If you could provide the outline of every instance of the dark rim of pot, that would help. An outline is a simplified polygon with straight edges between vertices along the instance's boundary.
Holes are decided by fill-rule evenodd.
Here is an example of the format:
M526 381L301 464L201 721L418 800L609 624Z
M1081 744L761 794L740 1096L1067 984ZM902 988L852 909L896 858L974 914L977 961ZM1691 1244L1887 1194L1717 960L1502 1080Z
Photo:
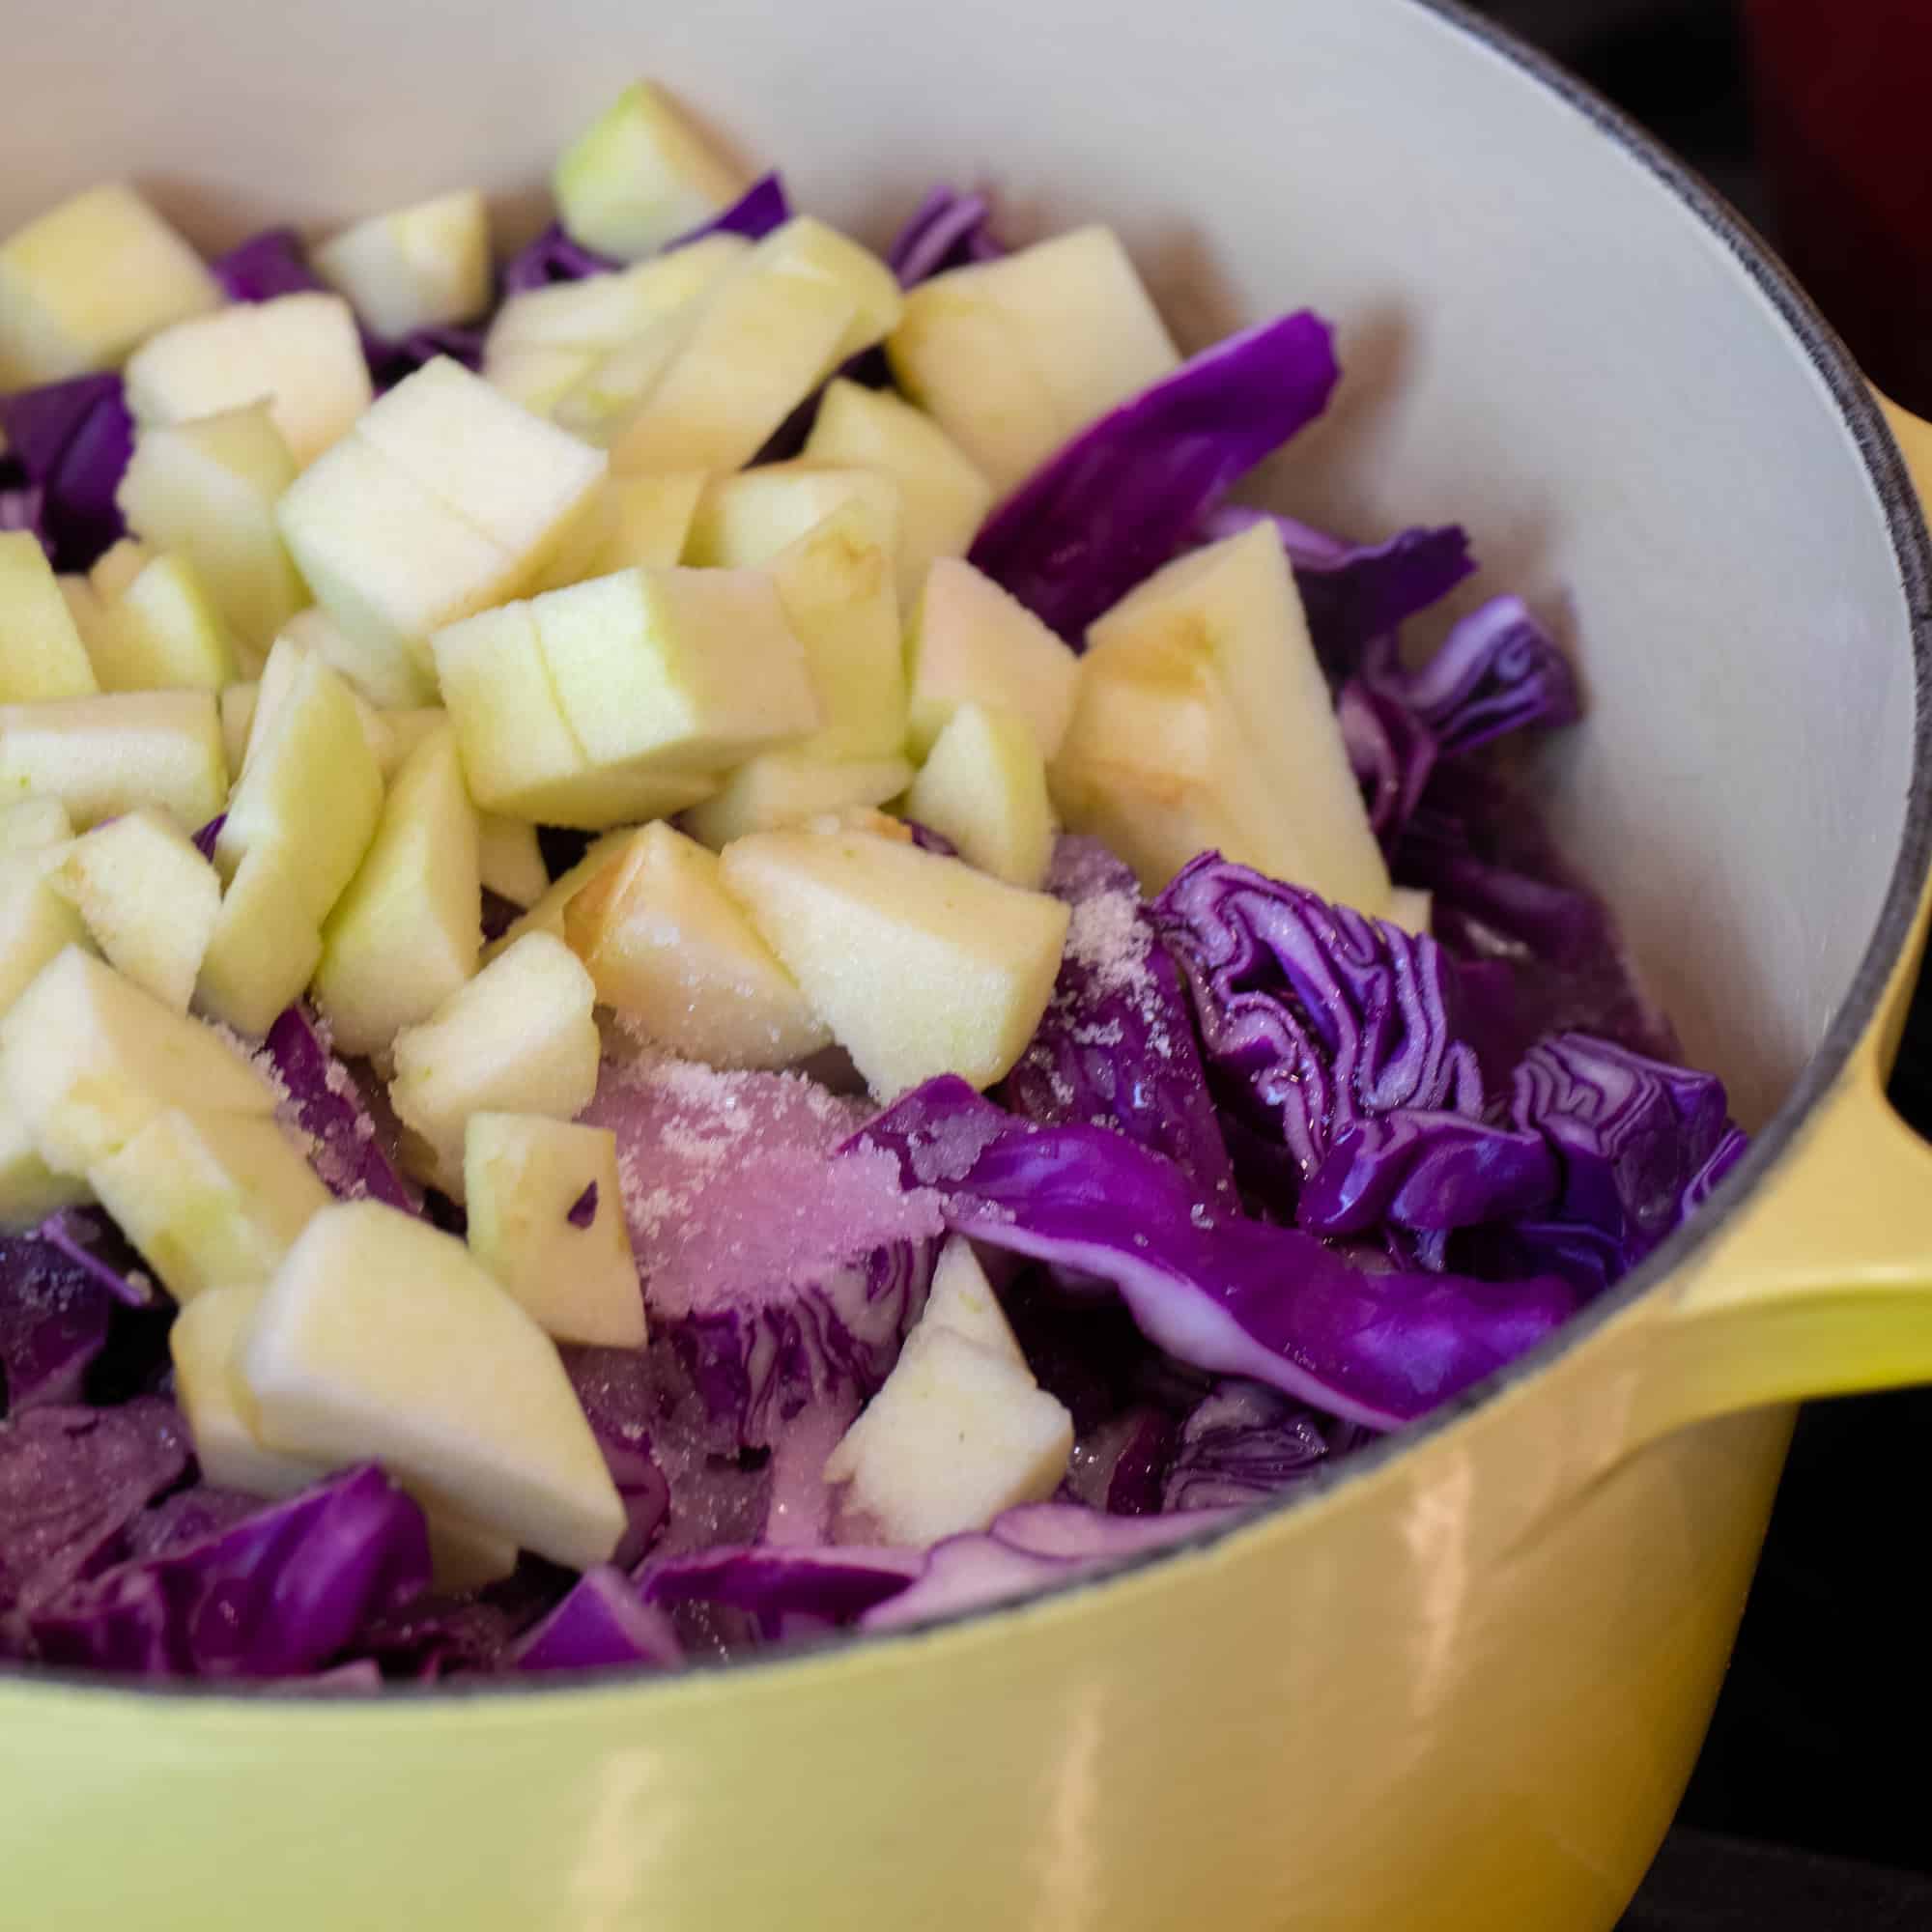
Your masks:
M1805 353L1853 436L1885 512L1911 626L1916 700L1913 780L1896 861L1881 913L1852 983L1792 1093L1697 1216L1546 1342L1429 1413L1278 1497L1264 1499L1192 1536L1009 1600L860 1637L841 1635L724 1662L697 1662L661 1677L625 1666L524 1678L481 1677L429 1685L388 1684L376 1693L321 1696L300 1685L242 1689L198 1683L131 1684L62 1668L0 1665L0 1684L10 1679L105 1696L272 1705L281 1722L294 1719L293 1704L314 1711L549 1694L619 1688L640 1694L723 1671L763 1673L823 1662L857 1640L869 1649L966 1624L1023 1613L1044 1601L1105 1587L1122 1577L1202 1550L1365 1477L1583 1342L1707 1247L1726 1219L1759 1192L1865 1035L1908 938L1932 849L1932 553L1915 488L1884 417L1843 343L1756 232L1716 190L1597 92L1511 32L1453 0L1410 1L1511 64L1570 106L1645 169L1723 243Z

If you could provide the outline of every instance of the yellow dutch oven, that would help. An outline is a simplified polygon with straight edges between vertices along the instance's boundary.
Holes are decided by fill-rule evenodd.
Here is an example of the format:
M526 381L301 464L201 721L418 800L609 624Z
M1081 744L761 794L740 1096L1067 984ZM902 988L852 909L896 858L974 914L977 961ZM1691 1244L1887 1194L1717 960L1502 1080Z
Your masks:
M1542 773L1555 827L1607 891L1694 1057L1724 1071L1756 1147L1699 1221L1535 1358L1282 1506L1114 1577L921 1632L673 1678L336 1700L135 1691L23 1674L0 1679L0 1922L11 1928L745 1932L761 1927L1558 1929L1610 1927L1665 1829L1704 1728L1742 1606L1798 1399L1932 1374L1932 1164L1882 1097L1923 933L1928 845L1928 542L1891 437L1833 339L1737 220L1624 123L1492 28L1415 0L1194 0L1168 19L1101 0L967 0L948 10L731 0L651 11L597 0L469 10L440 0L347 0L302 9L72 0L9 17L0 226L105 173L136 174L212 245L272 214L324 222L470 180L510 198L621 77L655 71L785 167L803 205L876 235L939 175L996 179L1021 232L1096 216L1121 225L1188 341L1304 300L1338 319L1350 379L1336 410L1269 480L1279 504L1361 531L1459 517L1476 532L1489 586L1520 587L1563 620L1590 691L1591 717Z

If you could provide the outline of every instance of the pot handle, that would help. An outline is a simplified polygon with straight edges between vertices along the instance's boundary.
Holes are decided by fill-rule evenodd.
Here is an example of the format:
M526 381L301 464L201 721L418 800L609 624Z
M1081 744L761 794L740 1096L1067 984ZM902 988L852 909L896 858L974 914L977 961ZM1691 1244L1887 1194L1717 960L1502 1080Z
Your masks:
M1871 1391L1932 1379L1932 1150L1893 1110L1885 1092L1918 976L1932 905L1930 883L1873 1023L1776 1179L1741 1207L1722 1236L1692 1269L1663 1291L1662 1320L1631 1395L1634 1439L1643 1442L1683 1424L1752 1406L1812 1397ZM1932 505L1932 427L1879 398L1924 500Z

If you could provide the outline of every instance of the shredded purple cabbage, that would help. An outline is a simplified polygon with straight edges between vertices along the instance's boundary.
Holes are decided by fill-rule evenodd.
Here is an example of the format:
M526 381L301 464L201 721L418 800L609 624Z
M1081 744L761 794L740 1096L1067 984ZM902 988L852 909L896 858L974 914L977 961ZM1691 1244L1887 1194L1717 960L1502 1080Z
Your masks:
M1329 325L1305 310L1258 326L1207 350L1074 438L993 511L975 542L969 558L1079 650L1089 624L1172 557L1228 488L1323 412L1339 377Z
M348 1066L328 1047L305 1009L292 1006L279 1016L263 1042L288 1100L282 1112L311 1141L316 1169L334 1193L345 1199L370 1198L413 1213L421 1208L384 1149L377 1125Z
M34 526L58 571L85 571L127 528L115 497L133 449L133 425L118 374L102 373L0 395L0 428L21 489L39 493L32 502L16 495L15 517L32 511Z
M989 232L990 207L987 197L939 185L928 191L889 247L885 260L905 289L947 270L1001 257L1006 251Z

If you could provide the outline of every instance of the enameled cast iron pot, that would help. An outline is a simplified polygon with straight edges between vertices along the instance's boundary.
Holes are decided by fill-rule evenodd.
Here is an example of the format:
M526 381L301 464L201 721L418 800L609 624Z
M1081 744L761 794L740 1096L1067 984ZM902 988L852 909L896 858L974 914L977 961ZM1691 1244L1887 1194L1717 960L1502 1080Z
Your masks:
M333 1701L119 1690L32 1675L0 1679L0 1922L25 1928L740 1932L783 1927L1587 1931L1611 1925L1663 1832L1700 1740L1748 1582L1797 1399L1932 1373L1932 1164L1881 1097L1926 911L1928 540L1892 439L1840 348L1759 245L1707 191L1561 74L1455 10L1404 0L1197 0L1171 12L1103 0L965 0L933 9L732 0L648 10L609 1L335 0L326 8L24 0L8 14L0 228L97 177L130 173L211 244L281 213L321 223L472 181L513 197L622 78L653 71L785 168L800 204L876 238L935 177L991 179L1019 234L1097 216L1122 228L1188 347L1262 313L1310 302L1342 325L1346 390L1269 480L1277 503L1357 533L1458 518L1476 533L1487 588L1520 587L1565 629L1592 704L1544 774L1556 825L1608 893L1694 1058L1725 1073L1756 1147L1700 1221L1534 1358L1281 1506L1115 1578L916 1634L674 1678Z

